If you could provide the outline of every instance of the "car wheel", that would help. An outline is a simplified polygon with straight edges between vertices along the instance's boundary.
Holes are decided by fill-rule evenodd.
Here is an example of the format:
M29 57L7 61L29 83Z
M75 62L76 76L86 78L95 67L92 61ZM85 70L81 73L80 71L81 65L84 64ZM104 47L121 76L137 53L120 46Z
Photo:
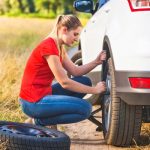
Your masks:
M81 51L76 52L74 55L73 55L71 59L73 63L74 62L76 65L80 65L78 66L82 65L82 56Z
M2 148L2 149L13 150L34 150L32 149L41 150L69 150L70 148L70 138L65 134L56 130L49 129L44 127L37 126L29 124L19 123L3 121L0 121L0 144Z
M114 71L114 67L111 58L109 58L105 65L106 68L103 70L106 70L105 73L103 71L103 75L105 75L105 79L107 88L107 92L106 93L103 97L102 104L102 117L103 131L104 137L107 143L107 144L111 144L117 146L126 146L130 145L133 141L137 141L138 137L139 137L141 128L142 112L142 106L132 106L125 103L122 99L118 97L116 91L116 87Z
M82 65L82 56L81 51L76 52L72 57L71 60L74 64L78 66ZM68 77L70 77L72 76L68 73L67 72Z

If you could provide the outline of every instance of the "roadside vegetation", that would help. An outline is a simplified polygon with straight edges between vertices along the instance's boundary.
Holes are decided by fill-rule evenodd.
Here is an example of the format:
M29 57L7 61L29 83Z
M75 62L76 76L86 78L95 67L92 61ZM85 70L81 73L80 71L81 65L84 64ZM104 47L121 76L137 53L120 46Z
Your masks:
M20 87L21 79L26 62L27 59L33 47L48 34L51 30L53 24L53 20L35 19L22 19L6 18L2 17L0 20L1 24L0 25L0 86L0 120L22 121L24 120L24 116L20 110L19 104L18 101L18 96Z
M23 114L19 105L18 99L19 89L20 91L21 78L23 74L23 72L27 59L31 52L34 47L43 39L49 34L52 29L52 27L54 23L54 19L35 19L23 18L25 19L19 18L12 18L0 17L0 120L3 120L19 122L24 122L26 116ZM142 130L140 143L135 143L135 146L128 149L149 149L150 147L150 124L145 124L142 126ZM85 25L87 20L88 19L81 19L83 24Z
M56 0L58 1L52 0L17 0L0 0L0 15L13 16L27 16L27 15L31 17L53 18L60 13L73 13L73 6L72 8L73 2L75 0L68 0L70 1L62 0Z
M19 17L17 16L32 18L55 18L57 15L62 14L68 14L70 13L77 14L73 7L74 0L35 0L0 0L0 16ZM88 15L81 13L78 14L85 17L87 17L91 14ZM98 0L92 0L95 2Z

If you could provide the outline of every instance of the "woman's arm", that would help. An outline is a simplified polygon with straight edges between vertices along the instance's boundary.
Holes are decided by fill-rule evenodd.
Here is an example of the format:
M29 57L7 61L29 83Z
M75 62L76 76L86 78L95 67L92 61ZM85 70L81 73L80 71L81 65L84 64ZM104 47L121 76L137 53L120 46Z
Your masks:
M96 59L92 61L87 64L80 66L76 66L69 58L67 54L65 55L65 59L63 61L63 65L64 67L71 75L76 76L80 76L84 75L88 73L92 70L97 66L101 64L102 64L103 60L107 59L106 58L106 52L104 51L102 51L97 57Z
M46 59L48 63L50 68L54 75L56 79L64 89L70 90L75 92L86 93L93 94L97 94L105 91L106 87L105 88L105 83L103 82L98 83L95 87L86 86L86 85L79 83L68 78L68 77L65 71L60 62L60 61L59 57L55 55L50 55L52 56L45 56Z

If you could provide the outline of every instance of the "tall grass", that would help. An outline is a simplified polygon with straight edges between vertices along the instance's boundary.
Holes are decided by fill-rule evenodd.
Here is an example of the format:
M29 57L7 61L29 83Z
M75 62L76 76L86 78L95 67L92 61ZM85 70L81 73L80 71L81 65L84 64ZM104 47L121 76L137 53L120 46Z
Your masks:
M51 31L53 24L54 20L34 19L6 18L2 17L1 19L0 17L0 120L19 121L23 121L25 117L21 110L19 106L18 100L19 90L20 90L21 78L27 59L30 54L32 49Z

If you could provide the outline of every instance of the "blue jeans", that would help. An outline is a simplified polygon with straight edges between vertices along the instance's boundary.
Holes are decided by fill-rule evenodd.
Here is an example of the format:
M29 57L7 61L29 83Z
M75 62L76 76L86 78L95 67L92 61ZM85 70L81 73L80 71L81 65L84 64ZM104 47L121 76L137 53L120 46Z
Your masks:
M68 90L63 89L59 83L57 83L52 86L52 95L47 95L45 96L37 102L35 103L31 103L27 101L20 98L20 102L23 112L27 115L35 119L35 121L36 125L40 125L43 126L61 124L74 123L86 119L90 116L92 109L92 107L90 103L85 100L81 99L86 95L82 93L73 92ZM71 78L74 80L83 84L91 86L91 81L88 77L82 76L81 77L77 77Z

